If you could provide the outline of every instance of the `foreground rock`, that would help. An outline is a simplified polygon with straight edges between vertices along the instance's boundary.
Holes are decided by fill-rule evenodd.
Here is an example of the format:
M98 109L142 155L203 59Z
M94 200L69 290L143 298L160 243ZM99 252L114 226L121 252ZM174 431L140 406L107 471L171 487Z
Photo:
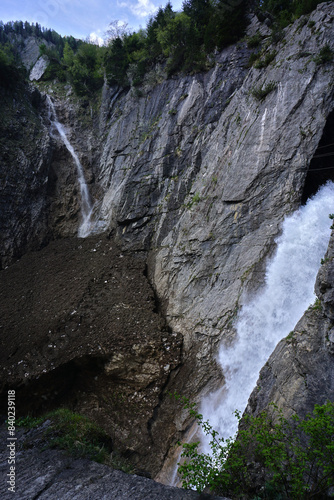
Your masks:
M38 447L29 450L19 451L16 456L16 475L15 480L16 484L15 493L9 491L4 478L8 472L7 455L2 449L0 455L0 469L2 480L0 486L0 495L3 500L11 499L30 500L38 498L42 500L86 500L94 498L100 500L223 500L223 497L214 497L210 495L200 495L194 492L166 486L146 478L127 474L117 470L113 470L106 466L84 459L78 459L74 460L61 451L49 450L41 451ZM19 443L24 441L24 433L19 433ZM3 429L0 436L5 440L5 433Z

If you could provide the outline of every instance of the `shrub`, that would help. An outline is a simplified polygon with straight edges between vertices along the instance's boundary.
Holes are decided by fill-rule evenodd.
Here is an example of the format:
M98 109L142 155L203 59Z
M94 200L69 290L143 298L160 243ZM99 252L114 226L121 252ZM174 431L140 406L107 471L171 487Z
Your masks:
M16 58L14 52L9 44L7 44L0 47L0 86L12 88L20 81L24 81L26 71L21 67Z
M270 81L265 87L259 86L261 87L254 87L251 89L251 93L256 99L261 101L265 99L265 98L269 93L277 88L277 83L273 81Z
M249 48L256 48L261 44L262 38L260 34L258 33L248 39L247 42L248 49Z
M317 57L314 59L317 65L319 65L327 63L332 61L333 59L333 52L328 44L325 45L325 46L321 48Z
M289 421L283 417L282 411L272 404L267 411L264 411L256 417L244 416L236 440L219 438L218 434L189 401L183 397L184 407L188 409L190 414L210 437L211 454L199 453L199 442L183 445L182 456L187 460L178 469L184 488L194 488L200 492L207 488L216 493L236 497L242 494L243 498L269 498L292 499L323 498L334 485L334 403L328 402L323 405L315 405L313 413L306 415L305 419L295 416ZM240 414L235 411L236 416L240 422Z
M247 65L247 67L249 67L253 66L253 65L259 58L259 54L255 52L252 52L250 55Z
M255 68L259 69L267 67L275 58L278 52L274 51L269 53L264 57L265 58L260 60L256 63L254 65Z
M195 205L201 201L201 198L199 193L197 191L192 198L186 205L187 208L190 209L191 209L193 205Z

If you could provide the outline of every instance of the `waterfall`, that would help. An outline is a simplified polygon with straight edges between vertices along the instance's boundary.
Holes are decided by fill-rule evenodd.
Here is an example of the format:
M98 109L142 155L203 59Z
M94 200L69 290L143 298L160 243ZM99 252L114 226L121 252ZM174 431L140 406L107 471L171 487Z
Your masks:
M331 231L330 226L329 214L334 211L334 184L330 182L319 189L317 194L296 212L285 219L281 236L276 240L277 246L276 253L267 267L264 287L254 296L248 300L242 308L236 322L237 335L234 344L228 347L221 346L218 359L225 376L225 384L223 388L203 400L201 412L214 428L219 431L219 435L225 438L235 435L238 423L234 415L235 410L244 411L250 395L256 384L261 369L280 340L289 334L310 304L315 301L314 285L321 259L326 252ZM207 440L203 437L203 450L209 452Z
M87 184L85 178L83 168L77 155L67 137L64 127L58 120L55 108L50 96L47 95L47 100L49 107L49 118L52 125L54 125L67 149L70 153L75 163L77 170L77 174L80 187L81 201L81 223L78 230L78 236L83 238L88 236L91 232L93 228L92 218L93 208L91 201Z

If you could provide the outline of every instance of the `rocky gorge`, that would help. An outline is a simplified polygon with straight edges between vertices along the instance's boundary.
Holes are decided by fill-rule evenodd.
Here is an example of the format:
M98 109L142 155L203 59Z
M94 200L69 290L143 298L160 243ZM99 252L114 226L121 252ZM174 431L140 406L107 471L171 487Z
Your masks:
M275 242L282 229L283 220L334 176L328 148L333 142L333 62L323 56L324 47L334 48L334 2L327 2L285 29L282 37L275 39L266 25L254 16L248 30L248 37L261 33L262 46L257 67L247 64L253 51L244 40L216 55L214 65L208 72L165 79L153 72L142 87L128 90L104 85L102 93L96 100L78 99L68 85L35 82L20 92L1 91L1 304L1 390L16 389L20 414L38 413L64 404L91 417L110 433L115 446L144 474L170 484L178 439L187 438L193 423L186 412L168 394L175 391L197 402L224 384L224 368L216 362L220 343L232 343L236 333L235 320L247 296L260 288L264 282L267 261L275 253ZM280 343L261 372L261 389L251 395L247 411L256 413L275 400L289 416L293 411L303 415L317 403L333 399L333 238L315 283L319 304L305 313L292 334ZM51 98L60 121L81 162L94 207L92 232L88 238L76 238L80 219L80 192L75 165L62 139L51 126L47 96Z

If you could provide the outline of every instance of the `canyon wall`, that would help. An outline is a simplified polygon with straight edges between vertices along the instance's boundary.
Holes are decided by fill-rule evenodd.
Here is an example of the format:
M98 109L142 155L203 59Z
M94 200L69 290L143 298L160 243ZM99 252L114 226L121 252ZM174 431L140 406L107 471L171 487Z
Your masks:
M166 372L156 385L157 398L142 418L148 429L155 455L152 460L152 449L142 450L140 437L135 447L143 464L154 476L159 471L171 447L182 435L190 422L166 393L175 390L198 401L204 395L223 384L224 376L215 359L220 341L231 342L235 333L233 321L246 296L262 284L267 258L275 251L274 238L279 234L284 217L299 206L306 192L311 192L333 174L309 177L310 164L333 112L333 63L320 56L325 45L333 47L333 2L321 4L309 17L303 17L287 28L278 40L271 37L268 28L254 17L249 29L250 36L258 32L263 34L263 50L258 67L248 67L251 51L244 40L218 54L211 70L204 74L177 76L161 81L158 73L153 72L143 88L126 90L104 87L99 103L76 99L69 87L39 85L42 97L28 100L24 111L16 112L12 101L2 104L12 111L4 132L11 141L5 165L5 195L1 221L5 231L3 266L14 258L55 238L76 236L79 214L79 193L74 164L60 138L50 132L45 94L49 93L55 105L59 121L67 128L69 140L79 155L95 204L95 232L105 235L125 252L140 255L145 261L145 273L155 293L157 313L166 318L166 339L182 339L182 353L175 363L166 363ZM26 112L28 123L35 123L21 146L20 134ZM117 358L107 358L103 370L117 373ZM122 376L129 379L133 372L125 366ZM20 129L10 137L15 123ZM46 373L52 366L45 365Z

